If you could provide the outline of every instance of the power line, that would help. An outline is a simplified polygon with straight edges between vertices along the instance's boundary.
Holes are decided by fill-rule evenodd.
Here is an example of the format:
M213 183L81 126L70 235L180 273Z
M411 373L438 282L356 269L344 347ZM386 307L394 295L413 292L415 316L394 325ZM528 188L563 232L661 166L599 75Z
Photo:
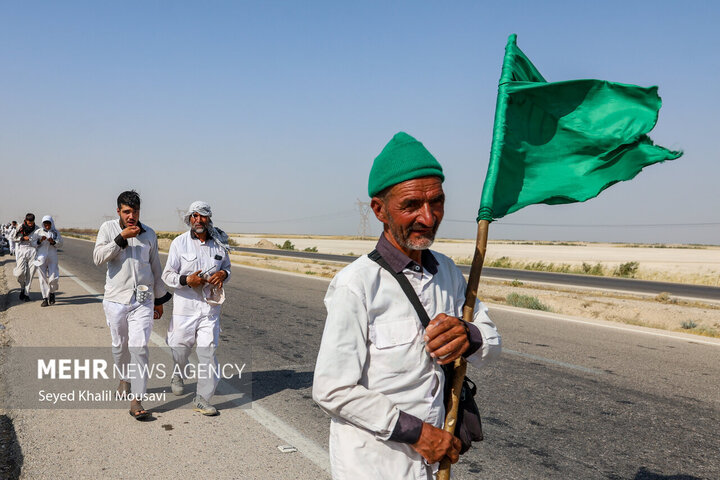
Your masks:
M496 220L495 225L506 226L541 227L558 227L607 228L651 227L667 227L690 226L720 226L720 222L681 223L644 224L544 224L522 223L507 223ZM445 222L470 223L478 223L471 220L444 219Z
M333 218L350 214L356 213L356 210L346 210L338 212L320 215L301 217L294 217L289 219L275 220L260 220L256 221L242 220L244 221L236 220L214 220L214 223L223 224L231 223L240 224L261 224L284 223L288 223L308 220L328 218Z

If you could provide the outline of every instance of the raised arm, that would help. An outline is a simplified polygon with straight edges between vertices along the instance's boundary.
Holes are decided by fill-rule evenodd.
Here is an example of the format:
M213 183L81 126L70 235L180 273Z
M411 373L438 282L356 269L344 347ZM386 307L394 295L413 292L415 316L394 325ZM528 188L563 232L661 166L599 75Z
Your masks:
M96 266L99 266L113 260L127 245L127 240L123 239L121 234L114 238L111 237L111 233L106 223L101 226L97 236L93 253L93 260Z

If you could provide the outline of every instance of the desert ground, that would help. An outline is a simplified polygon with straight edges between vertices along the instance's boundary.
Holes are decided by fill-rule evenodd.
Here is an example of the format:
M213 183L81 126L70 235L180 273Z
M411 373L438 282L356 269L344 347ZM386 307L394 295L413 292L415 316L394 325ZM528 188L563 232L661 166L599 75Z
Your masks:
M535 299L541 307L556 314L635 325L715 337L720 337L720 304L711 301L703 302L662 295L654 296L578 288L571 286L564 287L482 278L478 297L489 304L514 305L507 296L515 294ZM562 270L563 264L579 269L583 263L590 265L601 264L608 275L619 265L630 262L638 262L638 268L634 278L682 283L692 283L716 286L720 285L720 246L650 246L575 242L569 243L492 241L488 243L486 266L505 256L515 269L540 262L551 270ZM359 255L373 250L377 239L361 240L345 237L282 235L249 235L233 234L232 238L237 246L275 249L289 240L296 250L315 249L320 253ZM270 254L233 253L233 263L254 267L329 278L344 267L344 263L283 257ZM433 249L451 257L459 263L468 263L474 247L473 240L440 240L434 242ZM168 250L171 240L161 237L159 244L161 250Z
M487 249L486 266L504 257L514 263L513 268L521 268L525 265L542 262L546 265L553 264L552 270L558 270L561 265L580 268L583 263L593 266L600 263L609 273L620 264L636 261L639 265L635 278L650 280L720 286L720 246L651 246L620 244L577 242L572 243L489 241ZM319 253L357 255L371 251L377 240L360 240L337 237L279 236L233 235L233 239L241 246L255 246L272 247L290 240L298 251L315 247ZM452 258L458 263L470 263L475 244L474 240L448 240L438 239L431 248Z
M508 295L515 294L534 298L549 311L559 314L720 337L720 305L714 302L689 301L664 295L652 296L574 288L481 279L480 298L489 303L508 304ZM546 264L580 266L584 263L594 265L600 263L609 272L619 265L629 262L638 262L638 270L634 278L682 283L720 285L720 247L648 246L590 243L554 244L546 242L508 242L492 241L488 243L486 265L502 257L510 258L516 267L539 262ZM319 253L359 255L373 250L376 241L335 237L232 235L239 246L270 248L282 245L288 240L299 250L316 248ZM234 262L251 266L289 271L301 274L331 277L345 264L329 262L308 261L281 257L251 254L234 254ZM437 240L432 248L462 263L468 263L474 247L473 240Z

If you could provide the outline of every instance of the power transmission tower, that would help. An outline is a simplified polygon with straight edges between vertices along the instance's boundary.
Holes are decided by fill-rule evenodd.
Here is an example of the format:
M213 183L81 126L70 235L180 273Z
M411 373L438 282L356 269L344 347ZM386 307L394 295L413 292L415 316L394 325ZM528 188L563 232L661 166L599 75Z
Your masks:
M356 206L361 216L358 232L359 236L363 239L368 236L369 232L369 222L370 202L364 202L357 198Z
M186 211L185 210L180 208L176 208L176 212L178 216L179 220L179 230L182 231L186 229L186 227L184 219Z

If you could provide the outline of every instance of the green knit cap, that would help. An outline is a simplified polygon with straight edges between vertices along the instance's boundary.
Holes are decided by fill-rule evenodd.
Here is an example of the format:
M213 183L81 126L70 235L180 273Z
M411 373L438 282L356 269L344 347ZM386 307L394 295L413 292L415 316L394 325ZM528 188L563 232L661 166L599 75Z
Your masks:
M368 188L368 193L371 198L386 188L404 181L421 177L434 176L440 177L441 181L444 181L444 175L440 164L421 142L404 132L399 132L391 139L378 156L374 160L369 177Z

